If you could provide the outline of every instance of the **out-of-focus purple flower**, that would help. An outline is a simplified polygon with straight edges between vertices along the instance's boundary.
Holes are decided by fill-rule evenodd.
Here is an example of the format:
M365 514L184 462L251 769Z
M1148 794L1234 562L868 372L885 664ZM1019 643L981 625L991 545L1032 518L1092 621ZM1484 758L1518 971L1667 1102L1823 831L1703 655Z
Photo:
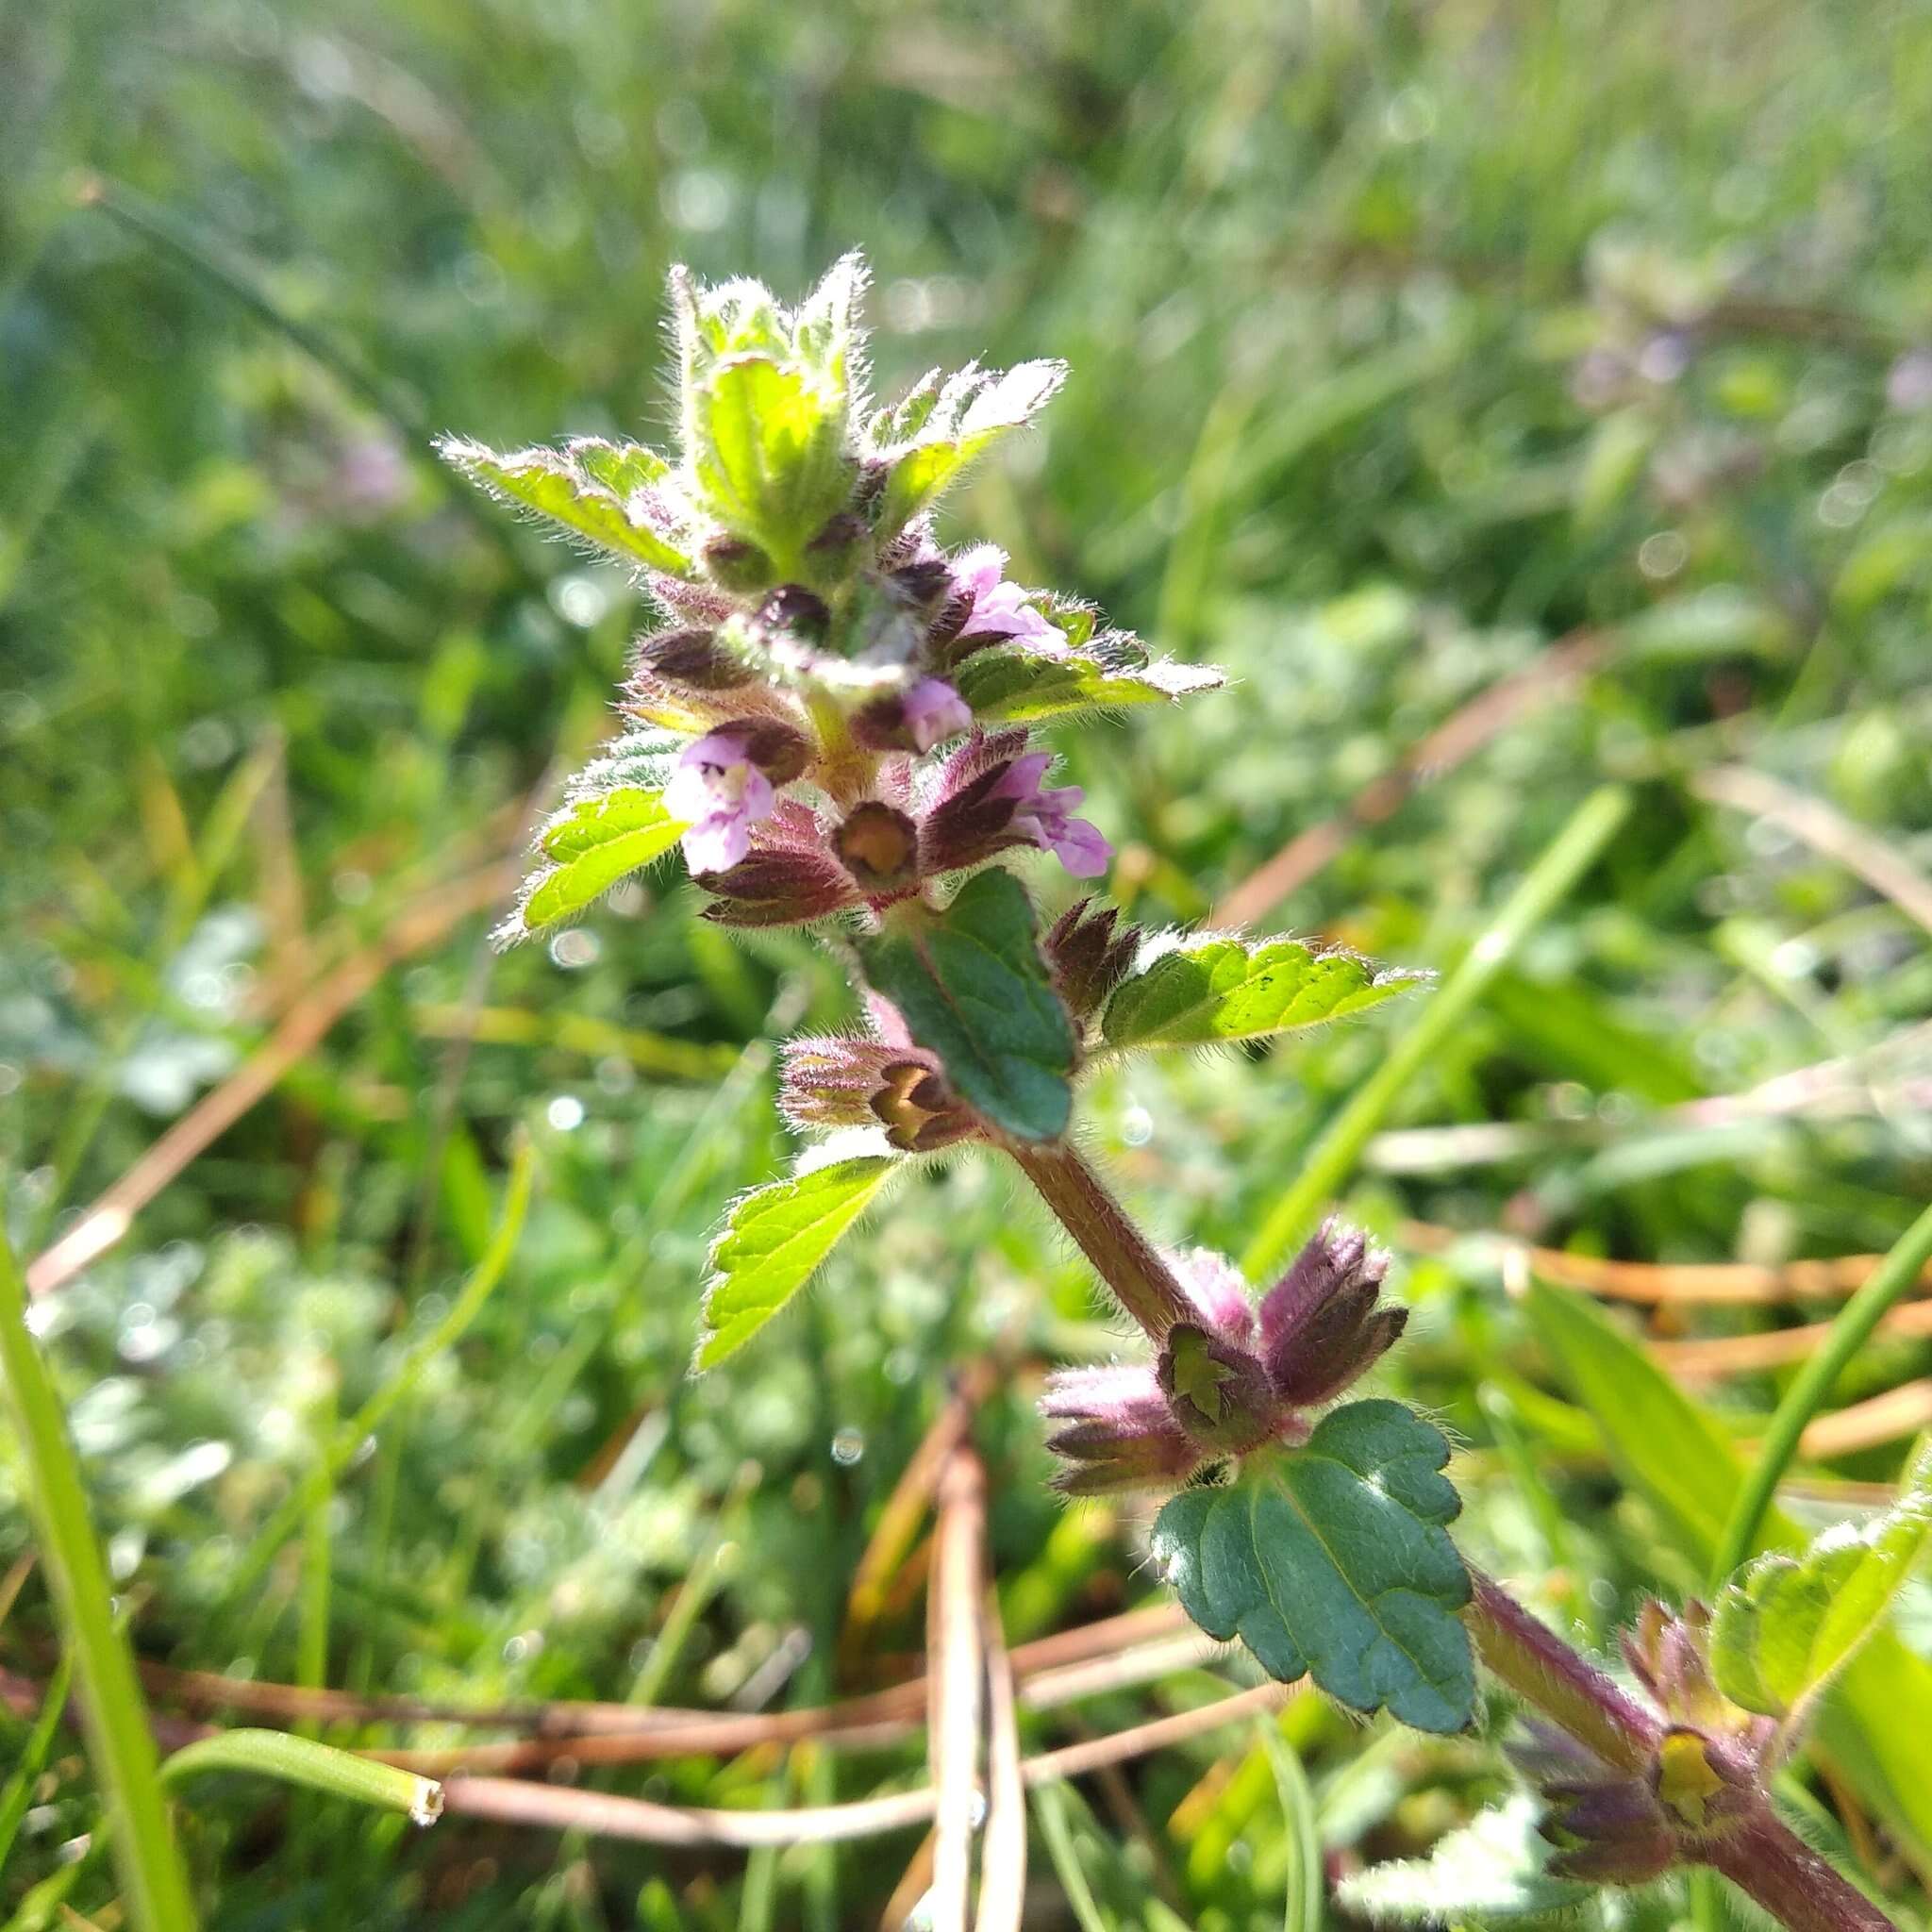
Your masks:
M708 735L687 747L664 793L664 806L674 816L689 823L681 843L693 874L724 873L747 857L750 826L771 815L776 799L771 780L749 758L746 733L727 728Z
M1072 875L1084 878L1102 876L1114 850L1094 824L1070 815L1085 797L1081 787L1042 789L1041 781L1054 759L1051 753L1032 753L1013 759L991 795L1016 802L1009 827L1012 832L1055 854Z
M1906 352L1895 360L1887 375L1887 402L1891 408L1903 412L1920 411L1932 407L1932 349L1915 348Z
M1005 579L1006 553L993 544L974 546L950 564L955 593L971 600L968 615L957 634L959 638L979 636L1018 641L1058 654L1065 653L1065 640L1058 628L1025 601L1031 592Z
M948 739L972 730L974 716L953 685L940 678L928 677L915 683L903 699L903 723L918 751L924 754Z

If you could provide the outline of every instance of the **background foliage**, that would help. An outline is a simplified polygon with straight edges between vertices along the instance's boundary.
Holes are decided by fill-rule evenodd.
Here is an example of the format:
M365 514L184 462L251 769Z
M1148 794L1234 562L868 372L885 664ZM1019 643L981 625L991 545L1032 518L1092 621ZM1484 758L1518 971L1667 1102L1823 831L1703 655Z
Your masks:
M550 944L493 959L481 940L546 776L582 761L639 614L623 583L469 499L426 452L436 429L515 442L666 426L658 323L669 262L799 291L848 245L872 258L880 388L972 354L1072 359L1046 427L950 504L947 529L997 539L1021 579L1082 591L1165 649L1226 664L1239 687L1073 751L1140 917L1190 922L1494 683L1586 632L1596 655L1262 913L1407 965L1446 969L1601 775L1641 787L1624 831L1385 1121L1348 1199L1396 1247L1412 1336L1388 1380L1460 1432L1465 1545L1600 1632L1643 1590L1702 1584L1618 1421L1617 1360L1579 1379L1506 1295L1496 1230L1589 1257L1773 1262L1886 1248L1932 1184L1932 964L1922 906L1873 889L1722 778L1742 764L1836 808L1894 862L1932 859L1932 201L1924 194L1932 8L1316 1L955 6L158 4L80 0L0 20L0 301L8 460L0 484L0 1150L16 1242L38 1250L340 973L368 980L340 1019L44 1312L142 1655L269 1679L448 1695L807 1704L911 1672L922 1639L916 1574L841 1659L853 1565L952 1374L995 1351L1012 1364L980 1411L1002 1608L1013 1642L1145 1599L1142 1517L1052 1502L1031 1400L1045 1358L1108 1351L1084 1274L991 1166L968 1160L901 1189L804 1304L715 1376L687 1382L705 1245L724 1195L775 1168L769 1036L844 1017L837 976L805 946L694 927L662 878ZM713 1857L392 1819L207 1781L186 1824L218 1925L843 1926L874 1924L914 1845ZM1274 1924L1294 1843L1268 1748L1239 1731L1143 1760L1124 1783L1050 1797L1035 1838L1039 1924ZM1161 1233L1238 1250L1403 1021L1400 1008L1277 1055L1144 1063L1100 1091L1104 1152ZM1306 1699L1285 1716L1335 1868L1421 1852L1501 1785L1492 1751L1346 1724ZM322 1507L273 1512L439 1321L487 1235L517 1129L540 1151L539 1195L507 1279L455 1347L439 1350ZM1903 1388L1787 1499L1811 1521L1869 1505L1927 1412L1926 1343L1886 1339L1847 1372L1840 1405ZM918 1746L664 1765L608 1783L680 1802L754 1805L859 1796L917 1769ZM84 1763L5 1717L26 1811L0 1880L10 1911L93 1815ZM1028 1722L1040 1742L1200 1701L1213 1683L1195 1671ZM1667 1341L1822 1317L1788 1298L1644 1313ZM1816 1787L1911 1918L1925 1855ZM45 1682L49 1614L28 1580L0 1631L12 1678ZM1760 1432L1782 1369L1694 1384L1740 1436ZM1932 1655L1923 1591L1901 1612L1906 1643ZM69 1897L94 1911L112 1889L95 1858ZM26 1546L9 1491L0 1562Z

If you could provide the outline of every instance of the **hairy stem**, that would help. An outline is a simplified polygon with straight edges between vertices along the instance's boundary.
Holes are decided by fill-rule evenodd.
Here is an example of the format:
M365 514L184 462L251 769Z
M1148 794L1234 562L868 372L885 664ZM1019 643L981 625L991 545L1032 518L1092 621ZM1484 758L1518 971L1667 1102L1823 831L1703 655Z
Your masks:
M1665 1729L1663 1721L1518 1604L1497 1581L1470 1565L1474 1593L1463 1618L1485 1666L1529 1705L1611 1767L1632 1776L1650 1776ZM1171 1269L1091 1168L1070 1148L1008 1142L1008 1150L1121 1304L1158 1346L1176 1321L1191 1319L1192 1304ZM1700 1849L1698 1857L1742 1890L1790 1932L1897 1932L1889 1919L1777 1818L1767 1804L1733 1833ZM1612 827L1624 809L1621 804L1601 817Z
M1470 1565L1474 1592L1463 1617L1486 1666L1519 1695L1608 1764L1635 1774L1647 1773L1664 1728L1657 1717L1515 1601L1496 1581Z
M1808 1846L1768 1808L1705 1852L1705 1860L1791 1932L1897 1932L1893 1922L1822 1857Z
M1086 1162L1072 1148L1012 1142L1008 1150L1116 1298L1158 1348L1174 1322L1194 1319L1191 1301L1172 1270Z

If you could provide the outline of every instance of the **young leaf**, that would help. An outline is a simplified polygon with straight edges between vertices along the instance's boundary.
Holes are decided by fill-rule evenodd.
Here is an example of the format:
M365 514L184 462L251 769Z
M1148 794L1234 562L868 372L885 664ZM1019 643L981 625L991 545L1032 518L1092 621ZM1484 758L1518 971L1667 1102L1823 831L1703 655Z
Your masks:
M1583 1903L1591 1888L1551 1876L1546 1868L1554 1849L1537 1835L1542 1804L1533 1793L1520 1792L1440 1839L1425 1858L1390 1861L1368 1867L1341 1880L1337 1897L1352 1913L1377 1923L1438 1925L1541 1916Z
M711 510L737 534L756 539L781 559L792 557L845 503L851 487L843 448L845 397L824 378L794 363L751 354L727 357L708 373L694 397L692 424L696 440L689 455L700 488Z
M1256 1039L1321 1024L1367 1009L1424 983L1425 974L1377 970L1351 953L1319 951L1300 941L1203 936L1153 955L1116 987L1103 1019L1103 1036L1114 1046L1191 1046Z
M749 1192L735 1201L712 1247L703 1315L705 1326L693 1363L699 1372L716 1366L742 1346L801 1289L880 1189L897 1163L885 1156L860 1156L832 1160Z
M551 819L538 838L538 849L554 863L532 874L518 908L498 934L505 942L526 937L584 909L625 875L663 856L676 842L687 826L665 810L659 791L652 788L626 786L577 799Z
M1078 653L1063 658L1049 657L1018 644L993 644L972 653L952 675L957 690L981 724L1032 723L1084 711L1172 701L1221 685L1222 674L1212 668L1157 659L1134 668L1111 668L1091 653Z
M943 913L891 924L862 949L868 981L898 1008L916 1042L938 1055L956 1091L995 1125L1024 1141L1052 1141L1063 1131L1069 1119L1075 1035L1037 945L1034 908L1018 877L1000 867L972 876Z
M879 535L893 532L928 508L965 469L1005 434L1029 421L1051 398L1066 376L1066 364L1050 359L1025 362L1004 374L968 367L950 378L926 408L923 390L901 405L901 422L920 422L917 442L881 451L891 463L874 523Z
M1364 1712L1383 1707L1418 1729L1453 1733L1470 1723L1475 1691L1470 1638L1457 1613L1472 1595L1468 1575L1445 1527L1461 1507L1454 1487L1440 1474L1450 1450L1441 1432L1397 1402L1371 1399L1328 1413L1303 1447L1248 1458L1238 1480L1225 1488L1185 1491L1162 1507L1151 1539L1154 1558L1193 1621L1217 1641L1240 1637L1265 1670L1285 1683L1307 1674L1336 1699Z
M663 459L638 446L619 447L584 439L564 453L539 446L501 456L479 444L460 439L443 437L435 446L444 458L491 494L551 520L575 537L629 563L680 577L691 575L691 560L631 511L634 491L666 474ZM616 484L628 480L629 488L620 494Z
M1710 1658L1721 1690L1746 1709L1780 1719L1790 1716L1826 1683L1877 1626L1932 1534L1932 1440L1912 1458L1896 1506L1861 1528L1840 1524L1817 1537L1800 1558L1775 1554L1760 1557L1723 1590L1714 1605Z

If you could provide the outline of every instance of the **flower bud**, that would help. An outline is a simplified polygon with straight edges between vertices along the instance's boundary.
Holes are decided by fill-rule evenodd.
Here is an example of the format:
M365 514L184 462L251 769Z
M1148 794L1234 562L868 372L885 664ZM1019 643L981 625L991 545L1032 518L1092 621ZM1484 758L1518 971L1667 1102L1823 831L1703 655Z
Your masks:
M1263 1299L1260 1311L1261 1345L1272 1384L1281 1399L1301 1407L1316 1406L1339 1395L1370 1368L1404 1331L1407 1310L1376 1307L1388 1266L1388 1256L1372 1247L1363 1234L1331 1218L1310 1240L1284 1275Z
M1206 1449L1227 1454L1244 1453L1279 1433L1279 1407L1261 1364L1246 1349L1191 1323L1175 1323L1168 1331L1157 1366L1158 1384L1167 1397L1174 1416L1190 1438Z
M1041 1407L1043 1417L1068 1423L1048 1438L1048 1448L1069 1465L1055 1476L1053 1485L1066 1494L1086 1495L1177 1485L1203 1461L1202 1452L1179 1426L1152 1370L1144 1364L1063 1370L1049 1376Z
M729 648L717 631L690 628L668 631L639 640L633 658L633 677L650 677L659 685L691 691L712 692L739 689L754 681L754 669Z
M798 584L782 584L772 591L759 606L753 622L769 637L788 639L813 647L823 644L830 625L830 612L824 600L808 588Z
M833 834L833 847L845 869L863 890L872 894L906 888L917 880L918 829L909 816L882 802L869 799L854 807Z
M741 860L725 870L699 874L699 883L716 897L703 908L703 917L721 924L746 928L806 924L859 903L848 874L828 854L786 844L754 846Z
M853 720L855 737L870 749L927 752L946 740L972 730L974 717L954 687L941 679L927 677L917 682L908 691L880 698L864 707Z
M758 545L730 534L717 537L706 544L701 557L708 575L722 588L738 594L751 594L764 590L772 583L774 573L771 558Z
M835 1039L796 1040L784 1046L779 1108L795 1125L817 1128L883 1125L890 1144L909 1152L933 1152L974 1132L974 1119L954 1095L934 1055L879 1041Z
M1131 965L1142 938L1139 928L1120 925L1117 908L1095 908L1091 898L1082 898L1062 914L1048 932L1044 949L1064 1004L1077 1020L1096 1017L1110 992Z
M837 512L806 544L805 553L811 574L820 581L839 578L849 571L860 545L869 534L866 522L853 511Z

